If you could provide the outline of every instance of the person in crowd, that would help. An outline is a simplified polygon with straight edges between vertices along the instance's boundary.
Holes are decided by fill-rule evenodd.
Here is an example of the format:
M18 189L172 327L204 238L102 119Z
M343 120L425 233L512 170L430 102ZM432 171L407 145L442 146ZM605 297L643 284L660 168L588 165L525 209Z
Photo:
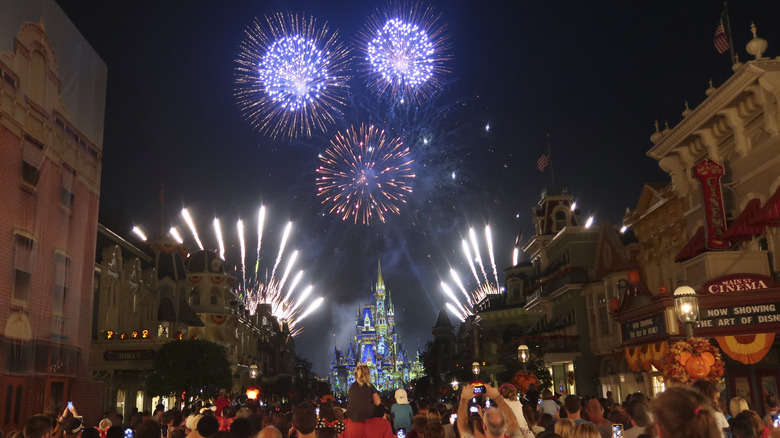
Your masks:
M750 409L748 403L744 398L740 397L733 397L729 403L729 413L732 418L736 417L740 412Z
M603 438L611 438L612 434L612 423L607 420L604 416L604 410L601 402L597 399L593 398L588 401L586 405L589 419L600 433Z
M360 422L353 422L349 419L345 420L346 428L344 432L341 436L343 438L393 438L392 424L384 416L390 413L384 405L380 405L376 407L373 415L364 421ZM422 417L427 418L424 414Z
M102 418L98 424L98 430L100 438L106 438L106 433L108 429L108 428L112 426L112 424L111 420L107 418Z
M204 415L198 420L194 430L189 434L188 433L187 438L208 438L219 430L219 422L217 418L212 415Z
M270 425L263 428L258 434L257 438L283 438L281 431L274 426Z
M618 423L623 425L624 429L628 429L630 424L630 419L625 411L611 411L607 418L609 423L614 424Z
M571 419L567 418L562 418L555 421L554 426L554 432L564 438L572 438L573 436L574 423Z
M537 435L537 438L562 438L561 436L553 431L544 431Z
M733 438L760 438L760 435L757 436L749 415L745 413L740 413L732 418L731 425L731 431Z
M609 389L606 393L606 399L607 405L611 407L614 403L613 392L610 390Z
M112 425L107 429L106 434L106 438L124 438L124 429L122 426L118 425Z
M576 424L575 423L572 433L573 438L602 438L602 434L598 428L591 422L584 421ZM610 437L612 435L610 432Z
M375 407L382 403L377 391L370 381L370 372L368 366L364 364L358 364L355 370L355 380L350 387L348 393L348 399L347 416L353 422L362 422L369 418L374 412Z
M424 430L423 436L427 438L444 438L445 436L443 426L441 422L429 421Z
M161 438L161 428L159 420L154 420L150 418L142 421L134 430L133 438ZM208 435L202 435L207 438L210 434Z
M65 420L62 424L62 428L65 438L77 438L81 437L81 433L83 429L83 421L82 417L73 416Z
M627 430L624 431L624 438L636 438L643 433L646 426L650 423L649 412L649 406L644 403L634 400L632 400L627 406L626 411L631 427ZM624 430L628 426L624 424Z
M749 419L752 425L754 430L754 434L759 438L767 438L771 435L772 431L772 426L765 425L760 415L752 410L746 410L741 412L744 413L744 417ZM780 432L780 428L774 432L775 433Z
M554 400L552 391L549 389L545 389L542 393L542 401L539 405L539 411L542 416L545 414L549 414L553 416L553 418L559 418L560 405Z
M582 419L581 414L582 403L579 396L572 394L566 396L564 400L564 408L566 412L566 418L570 419L576 424L587 420Z
M183 429L179 428L174 428L169 431L168 434L167 438L185 438L185 433Z
M524 397L528 404L534 407L537 407L540 394L535 385L536 384L530 383L528 389L524 395Z
M216 417L220 417L224 408L230 405L230 401L227 395L226 389L220 389L218 397L214 401L214 405L216 409L214 411Z
M523 406L523 415L525 419L528 426L534 434L538 434L546 429L539 425L539 414L534 405L528 404Z
M521 402L517 400L517 389L514 385L507 383L500 386L499 391L501 395L514 414L521 428L530 429L523 413L523 406Z
M97 428L93 427L87 427L82 429L81 434L81 438L100 438L100 433Z
M51 418L45 415L34 415L25 421L23 431L24 438L51 438L52 425Z
M539 423L541 427L542 427L546 430L551 431L554 429L554 423L556 419L551 415L546 413L540 415L540 419Z
M220 415L216 415L220 424L219 431L229 431L232 423L236 418L236 411L233 407L228 405L223 408Z
M773 394L769 394L765 396L764 402L766 415L763 418L764 423L769 427L773 427L773 417L780 415L780 408L778 404L777 396Z
M533 433L528 428L521 428L512 410L501 395L498 389L493 387L489 384L485 384L485 395L495 403L495 407L486 408L482 416L484 434L486 438L503 438L505 432L511 438L516 438L533 437ZM458 409L458 414L457 425L461 438L474 438L474 435L468 426L468 406L469 400L476 396L474 392L475 386L470 384L464 387L462 391Z
M695 389L685 386L675 386L667 388L664 392L657 394L651 403L650 407L660 438L686 437L707 438L722 438L723 432L717 423L716 415L712 409L712 399L707 398Z
M428 409L427 408L425 413L419 413L413 417L412 426L411 431L407 431L407 438L415 438L423 436L424 432L424 429L428 422L428 417L427 413Z
M297 438L316 438L316 432L315 432L318 420L314 405L311 402L305 401L296 406L293 410L292 415L292 426L290 434L292 436L294 430L297 434Z
M229 431L231 435L235 438L249 438L253 431L252 424L248 419L244 418L237 418L231 423Z
M721 412L719 403L720 393L716 384L708 380L700 379L694 382L691 387L700 392L703 396L711 401L712 408L719 428L723 431L723 436L725 437L729 427L729 425L723 413Z

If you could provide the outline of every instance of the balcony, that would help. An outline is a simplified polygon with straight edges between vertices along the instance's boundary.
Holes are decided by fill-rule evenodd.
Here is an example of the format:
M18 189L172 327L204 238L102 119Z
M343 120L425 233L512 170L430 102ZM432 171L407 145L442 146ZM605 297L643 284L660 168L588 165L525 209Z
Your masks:
M735 251L705 252L683 262L684 276L694 288L711 279L731 274L744 273L751 273L771 276L767 251L753 251Z

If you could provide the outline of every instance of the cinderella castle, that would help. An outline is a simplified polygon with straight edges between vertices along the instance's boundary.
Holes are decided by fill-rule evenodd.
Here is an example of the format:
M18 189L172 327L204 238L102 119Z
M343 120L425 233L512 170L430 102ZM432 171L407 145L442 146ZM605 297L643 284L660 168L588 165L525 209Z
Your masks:
M394 308L389 291L386 291L380 264L378 270L378 279L370 303L358 308L355 327L356 331L354 341L349 344L346 354L334 347L334 353L330 370L330 383L334 395L346 395L350 386L354 381L354 371L357 364L362 363L368 365L371 373L371 380L380 392L385 391L389 392L403 387L426 372L419 360L419 351L417 351L414 358L410 359L396 330L394 316Z

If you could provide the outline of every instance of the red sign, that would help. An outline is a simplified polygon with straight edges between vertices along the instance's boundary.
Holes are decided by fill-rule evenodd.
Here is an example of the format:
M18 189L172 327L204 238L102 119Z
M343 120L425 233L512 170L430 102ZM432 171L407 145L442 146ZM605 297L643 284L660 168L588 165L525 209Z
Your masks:
M725 170L724 166L708 158L696 164L692 170L692 176L698 180L701 185L702 199L705 215L705 247L709 250L720 250L725 249L731 246L730 242L723 237L727 229L721 185L721 178L725 175Z
M733 292L740 292L767 289L773 286L772 278L768 276L757 274L747 274L734 274L718 278L703 284L702 289L704 291L715 294Z

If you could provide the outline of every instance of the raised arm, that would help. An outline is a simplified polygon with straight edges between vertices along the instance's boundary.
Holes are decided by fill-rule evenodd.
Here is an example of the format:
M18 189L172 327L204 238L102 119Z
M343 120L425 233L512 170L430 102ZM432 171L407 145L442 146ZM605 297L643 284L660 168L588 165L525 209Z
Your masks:
M474 386L469 384L463 387L459 403L457 415L457 425L461 438L465 432L470 432L468 425L468 416L469 418L468 403L473 396Z
M495 388L486 383L485 385L486 389L486 395L495 403L506 419L507 431L509 433L513 431L519 431L520 427L514 413L511 408L506 402L506 400L502 397L497 388Z

